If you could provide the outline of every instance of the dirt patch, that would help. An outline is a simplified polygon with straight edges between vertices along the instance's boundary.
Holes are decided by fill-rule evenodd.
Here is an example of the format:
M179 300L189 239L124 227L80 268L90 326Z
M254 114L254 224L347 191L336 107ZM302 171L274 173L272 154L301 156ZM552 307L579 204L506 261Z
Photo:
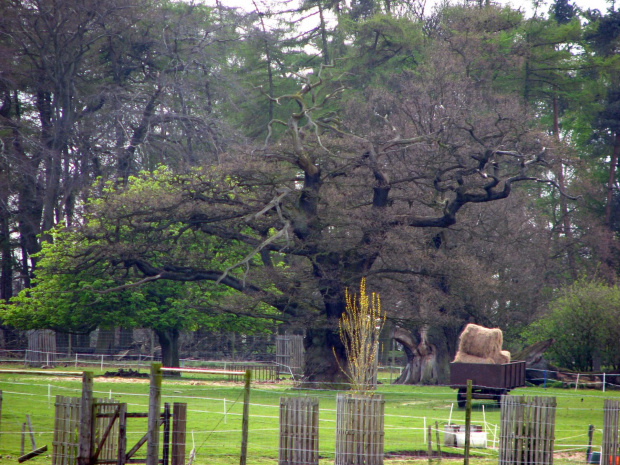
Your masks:
M136 370L128 369L120 369L113 372L106 372L102 377L111 377L132 378L149 378L149 373L142 373Z
M586 455L584 451L572 451L570 452L553 452L554 459L560 459L570 461L582 462L581 461L585 462L586 458L585 455Z

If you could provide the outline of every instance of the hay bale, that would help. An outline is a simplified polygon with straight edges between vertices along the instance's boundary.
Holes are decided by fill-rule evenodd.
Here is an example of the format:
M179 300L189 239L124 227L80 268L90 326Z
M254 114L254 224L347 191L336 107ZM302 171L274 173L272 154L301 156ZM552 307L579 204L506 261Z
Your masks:
M511 354L510 352L505 350L501 350L499 356L498 360L499 359L498 363L504 364L512 362L511 361Z
M459 347L458 352L482 358L490 358L494 360L498 360L502 349L503 339L502 331L498 328L492 329L469 323L462 332L459 338Z
M490 364L496 364L495 360L491 358L484 358L471 355L461 352L457 352L453 362L462 363Z

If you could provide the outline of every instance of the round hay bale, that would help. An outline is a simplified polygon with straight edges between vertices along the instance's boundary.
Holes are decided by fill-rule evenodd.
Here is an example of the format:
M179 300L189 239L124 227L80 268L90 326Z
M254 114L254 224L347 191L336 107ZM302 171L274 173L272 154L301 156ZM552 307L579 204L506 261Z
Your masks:
M482 358L490 358L494 360L498 359L500 353L502 349L503 338L502 331L498 328L487 328L469 323L462 332L459 338L459 348L458 352Z

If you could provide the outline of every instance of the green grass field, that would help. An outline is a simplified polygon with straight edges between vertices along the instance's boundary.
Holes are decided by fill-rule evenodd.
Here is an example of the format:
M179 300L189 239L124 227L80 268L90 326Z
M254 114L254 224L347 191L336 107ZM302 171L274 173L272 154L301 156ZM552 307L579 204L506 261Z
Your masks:
M187 456L192 449L196 450L195 464L217 465L238 463L240 450L243 383L231 383L216 377L189 375L179 379L163 379L162 402L184 402L188 403ZM22 427L29 414L37 447L48 445L48 455L34 459L29 463L50 463L54 423L54 401L56 395L79 397L81 393L81 379L55 376L52 369L46 376L0 373L0 389L4 393L0 424L0 460L14 462L21 453ZM377 391L385 396L385 451L393 464L412 460L417 454L417 460L425 460L427 426L438 427L442 442L444 425L450 423L464 424L465 412L457 408L455 391L447 387L413 386L398 386L381 384ZM278 453L278 419L279 399L283 396L317 396L320 400L320 453L326 463L333 462L337 392L325 390L298 390L289 382L275 383L254 383L251 389L248 464L276 463ZM588 425L595 425L594 446L601 446L604 398L619 398L620 392L610 391L523 388L512 391L514 395L539 396L555 396L557 400L555 440L556 462L585 463ZM95 377L94 385L95 397L112 398L128 403L128 412L147 412L149 379L102 378L94 369ZM473 450L472 463L497 462L496 451L500 412L495 403L473 401L472 423L483 426L487 432L488 448ZM146 420L133 418L128 425L128 442L135 442L146 432ZM30 435L25 435L25 452L31 450ZM442 453L462 453L461 449L442 448ZM462 459L449 459L445 457L443 463L462 463ZM433 449L436 450L436 435L433 431Z

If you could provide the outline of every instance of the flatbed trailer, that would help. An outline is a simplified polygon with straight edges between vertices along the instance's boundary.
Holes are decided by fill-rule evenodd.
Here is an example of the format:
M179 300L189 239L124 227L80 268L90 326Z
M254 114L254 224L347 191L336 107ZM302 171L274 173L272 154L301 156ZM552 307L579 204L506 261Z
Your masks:
M504 364L487 364L452 362L450 365L450 387L458 389L457 398L457 403L460 408L465 407L466 399L467 381L472 380L472 398L479 399L490 399L499 403L502 395L506 394L512 389L525 386L525 376L526 362L522 361L516 361Z

